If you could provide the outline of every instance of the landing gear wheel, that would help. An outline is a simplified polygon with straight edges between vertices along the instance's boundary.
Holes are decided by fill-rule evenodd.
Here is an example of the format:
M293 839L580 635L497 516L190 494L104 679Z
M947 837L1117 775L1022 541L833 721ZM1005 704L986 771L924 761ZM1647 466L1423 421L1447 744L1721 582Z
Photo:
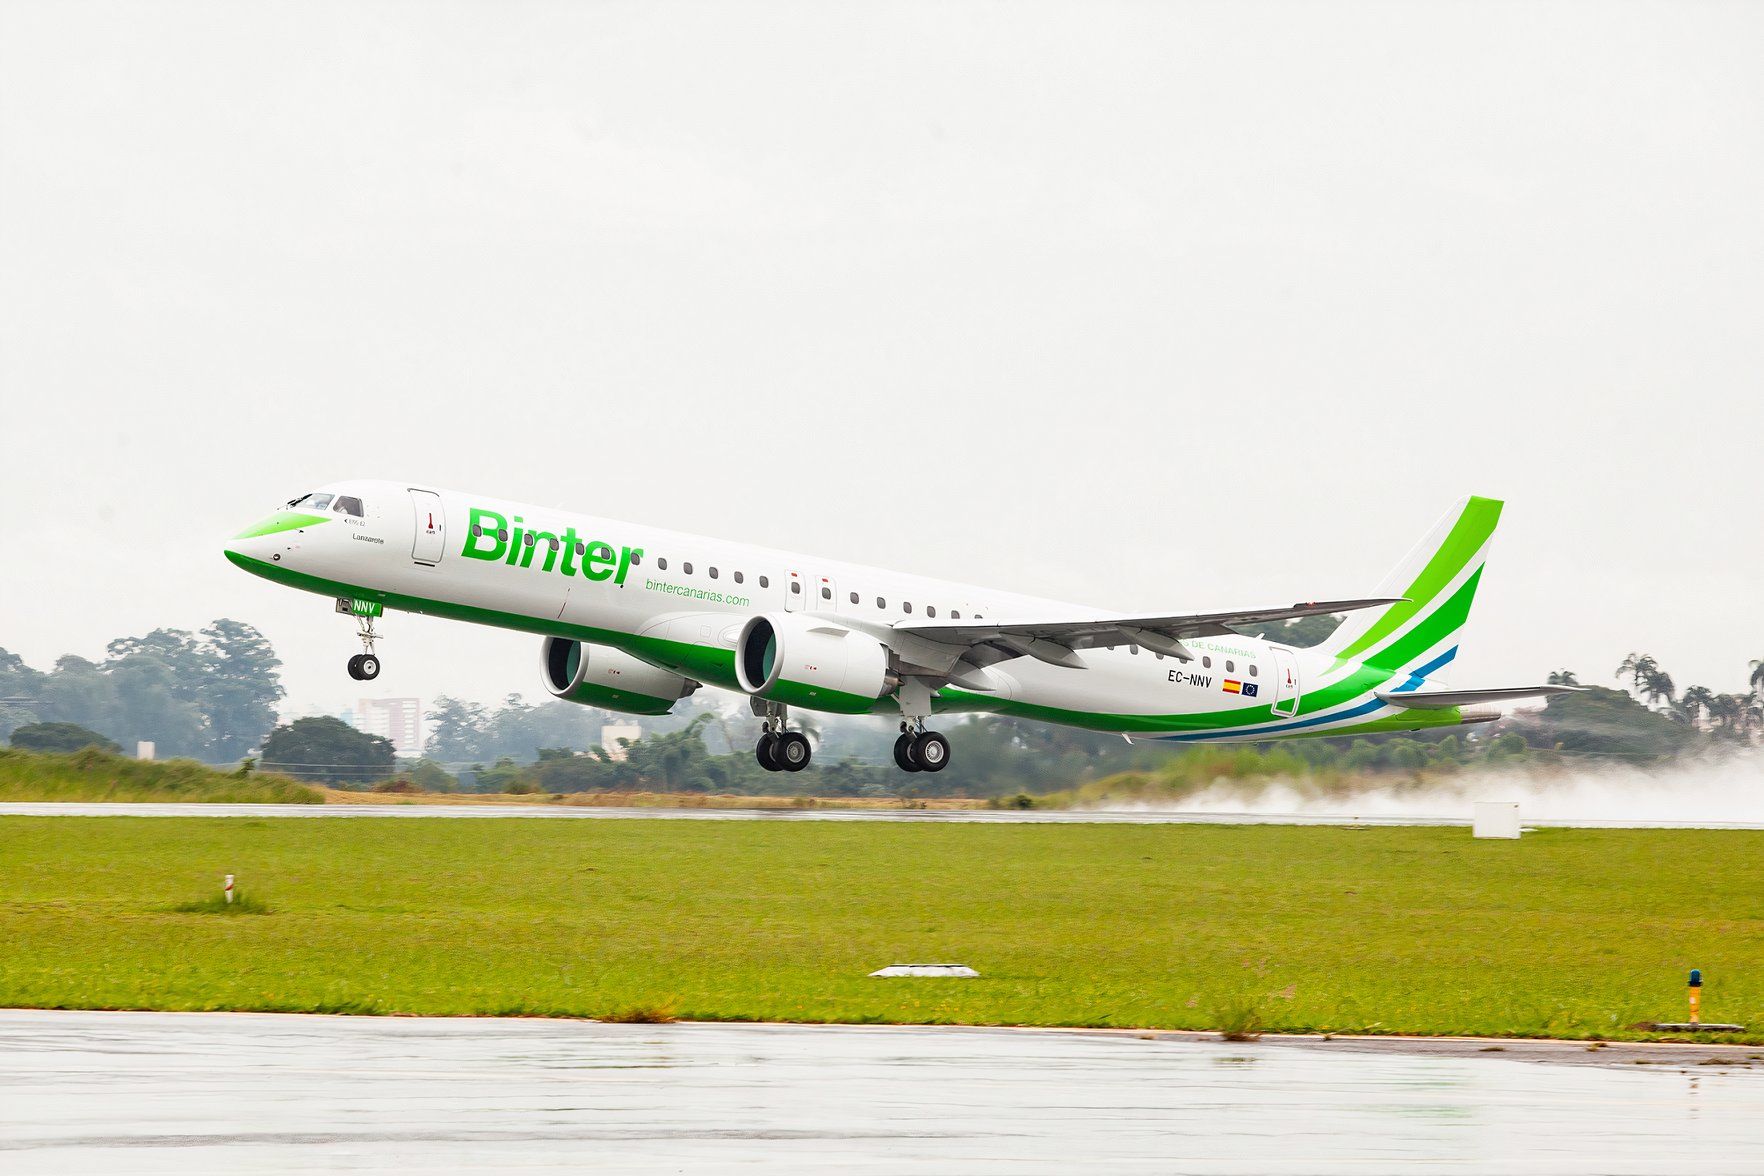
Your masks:
M913 744L912 755L920 770L931 773L941 772L948 764L950 757L950 747L946 738L937 732L927 731L918 735Z
M897 740L894 747L894 758L898 767L905 772L914 773L923 770L919 764L913 757L915 738L912 734L903 733Z
M379 676L381 665L376 655L372 654L359 655L357 662L357 676L360 680L371 681Z
M776 748L775 757L781 769L791 772L798 772L807 767L812 757L811 748L807 738L799 732L788 731L776 737Z
M349 675L356 680L362 680L361 663L365 655L356 655L348 658L347 668Z
M772 733L768 732L762 735L756 747L756 758L761 767L770 772L778 772L781 767L776 757L777 739Z

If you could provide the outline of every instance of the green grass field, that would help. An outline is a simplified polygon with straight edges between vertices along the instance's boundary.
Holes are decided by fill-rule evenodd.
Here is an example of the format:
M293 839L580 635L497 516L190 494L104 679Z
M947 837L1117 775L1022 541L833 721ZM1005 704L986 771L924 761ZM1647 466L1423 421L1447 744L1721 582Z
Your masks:
M646 821L178 818L0 818L0 1006L559 1015L862 1022L988 1023L1636 1038L1635 1022L1683 1018L1686 969L1705 970L1704 1019L1748 1022L1764 1043L1764 832L1543 830L1516 842L1475 842L1464 829L851 824ZM868 980L867 972L893 962L964 962L980 970L980 980ZM212 902L227 871L255 909L237 915Z

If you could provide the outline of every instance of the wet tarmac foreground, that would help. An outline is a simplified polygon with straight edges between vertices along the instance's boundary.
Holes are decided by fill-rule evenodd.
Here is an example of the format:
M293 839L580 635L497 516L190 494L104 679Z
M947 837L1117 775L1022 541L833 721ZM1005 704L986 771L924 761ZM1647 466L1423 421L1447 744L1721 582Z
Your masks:
M0 1172L480 1171L563 1167L642 1172L723 1169L996 1172L1328 1173L1345 1172L1758 1173L1764 1162L1764 1051L1566 1045L1273 1040L1235 1045L1189 1035L921 1028L742 1025L610 1025L570 1021L0 1011Z

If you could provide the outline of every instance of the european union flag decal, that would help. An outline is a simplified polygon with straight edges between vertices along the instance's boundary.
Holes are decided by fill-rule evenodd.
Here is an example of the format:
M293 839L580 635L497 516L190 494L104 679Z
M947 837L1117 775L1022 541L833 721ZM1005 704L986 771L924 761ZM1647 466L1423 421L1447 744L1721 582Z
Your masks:
M1242 696L1253 697L1257 696L1259 692L1259 688L1258 684L1250 682L1243 682L1241 689Z

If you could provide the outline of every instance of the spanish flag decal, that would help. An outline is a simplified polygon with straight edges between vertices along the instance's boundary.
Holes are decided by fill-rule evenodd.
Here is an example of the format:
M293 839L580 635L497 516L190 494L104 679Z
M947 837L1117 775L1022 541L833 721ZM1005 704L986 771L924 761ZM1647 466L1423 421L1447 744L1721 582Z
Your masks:
M1222 689L1227 693L1238 694L1242 693L1242 684L1239 680L1229 679L1224 679Z

